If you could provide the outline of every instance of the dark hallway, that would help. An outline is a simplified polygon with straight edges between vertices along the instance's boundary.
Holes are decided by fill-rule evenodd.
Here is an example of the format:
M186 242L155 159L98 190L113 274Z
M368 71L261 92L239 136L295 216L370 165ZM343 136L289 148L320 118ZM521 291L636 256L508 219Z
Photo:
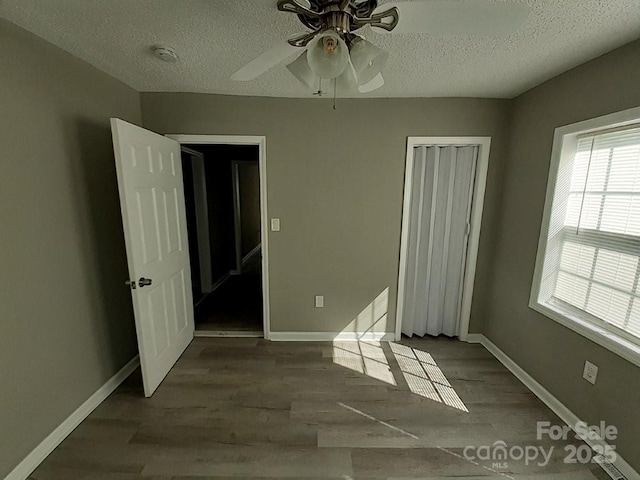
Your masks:
M258 253L252 257L244 267L241 275L232 275L217 289L196 306L195 312L196 331L201 332L213 332L221 336L228 332L232 335L239 336L263 336L262 292L261 277L261 255Z

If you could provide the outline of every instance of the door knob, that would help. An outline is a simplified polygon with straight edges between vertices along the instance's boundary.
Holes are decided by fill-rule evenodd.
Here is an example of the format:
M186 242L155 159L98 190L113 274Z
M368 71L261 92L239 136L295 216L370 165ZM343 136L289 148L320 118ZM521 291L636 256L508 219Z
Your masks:
M152 279L148 279L143 277L141 277L138 282L139 287L141 288L152 285Z

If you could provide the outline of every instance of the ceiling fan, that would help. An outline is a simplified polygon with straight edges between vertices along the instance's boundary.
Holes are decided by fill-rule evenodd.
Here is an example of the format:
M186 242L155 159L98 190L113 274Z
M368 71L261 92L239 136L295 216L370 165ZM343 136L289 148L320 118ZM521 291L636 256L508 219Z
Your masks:
M515 32L524 22L529 12L528 4L519 2L484 0L437 0L393 2L378 6L378 0L277 0L278 11L296 14L303 25L311 30L291 37L263 53L232 75L231 80L250 81L286 60L296 52L302 51L298 58L287 65L288 70L307 87L317 89L321 79L334 80L334 88L343 91L358 91L363 94L377 89L385 85L382 73L388 59L388 53L375 46L362 35L362 29L367 26L381 32L402 34L421 33L440 35L504 35Z

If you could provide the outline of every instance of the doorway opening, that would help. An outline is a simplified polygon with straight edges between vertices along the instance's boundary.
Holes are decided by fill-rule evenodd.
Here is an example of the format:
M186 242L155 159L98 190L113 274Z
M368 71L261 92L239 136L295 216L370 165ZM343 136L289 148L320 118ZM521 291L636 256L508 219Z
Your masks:
M491 137L408 137L407 152L396 323L396 341L403 335L445 335L467 340L488 165Z
M168 135L180 143L193 295L195 327L195 336L268 337L268 292L266 262L266 231L264 227L266 215L264 137L235 137Z

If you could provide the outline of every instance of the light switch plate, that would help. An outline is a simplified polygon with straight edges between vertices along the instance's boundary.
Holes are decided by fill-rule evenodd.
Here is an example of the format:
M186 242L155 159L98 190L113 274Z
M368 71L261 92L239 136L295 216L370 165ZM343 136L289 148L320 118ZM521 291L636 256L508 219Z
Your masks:
M315 296L315 307L318 308L323 308L324 306L324 297L322 296Z
M280 231L280 219L278 218L272 218L271 221L271 231L276 232Z

